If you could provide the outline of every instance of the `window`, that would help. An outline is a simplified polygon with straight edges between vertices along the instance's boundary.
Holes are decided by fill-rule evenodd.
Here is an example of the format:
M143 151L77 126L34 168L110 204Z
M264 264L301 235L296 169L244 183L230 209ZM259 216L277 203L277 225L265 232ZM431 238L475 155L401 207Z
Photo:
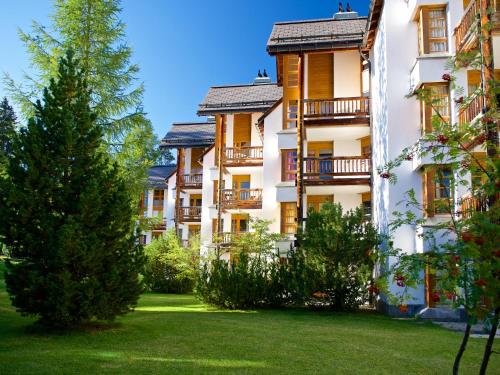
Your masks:
M446 26L447 22L446 17L446 7L422 7L419 16L419 46L420 54L446 53L448 50L447 31Z
M442 121L449 122L450 116L450 107L449 88L448 84L426 84L424 88L427 98L421 100L421 114L422 128L425 133L429 133L433 131L433 121Z
M295 234L297 229L297 206L296 202L281 202L281 233L286 234Z
M145 235L140 235L139 239L139 243L142 245L146 245L147 243L147 236Z
M364 214L365 220L369 221L371 218L372 214L372 210L371 193L369 192L367 193L362 193L362 207L361 205Z
M147 190L143 192L142 192L140 196L139 207L139 212L145 216L147 216L148 204L148 197L149 195Z
M296 177L297 169L297 150L282 150L282 181L295 181Z
M289 88L298 87L299 81L299 57L296 55L291 55L287 56L287 87Z
M154 190L153 199L153 207L157 209L161 209L163 208L164 196L164 190Z
M292 129L297 127L298 115L298 100L288 100L287 118L285 126L286 129Z
M445 214L450 212L450 205L453 200L453 171L448 166L438 166L425 171L424 178L424 190L426 206L427 216L431 217L437 214Z

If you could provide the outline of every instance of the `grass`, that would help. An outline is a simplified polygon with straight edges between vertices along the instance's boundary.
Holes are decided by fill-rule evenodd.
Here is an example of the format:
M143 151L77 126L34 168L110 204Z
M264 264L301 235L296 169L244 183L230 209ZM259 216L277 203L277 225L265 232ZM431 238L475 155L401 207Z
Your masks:
M18 315L10 305L3 282L0 278L0 374L106 374L110 373L153 374L426 374L450 374L455 352L460 343L461 335L430 324L397 320L373 313L337 314L293 310L235 311L224 311L201 304L193 296L144 294L136 311L118 319L118 324L108 329L99 329L56 335L48 335L28 333L28 327L35 320ZM471 339L461 367L463 374L477 374L485 339ZM491 374L500 369L500 357L493 354L489 369Z

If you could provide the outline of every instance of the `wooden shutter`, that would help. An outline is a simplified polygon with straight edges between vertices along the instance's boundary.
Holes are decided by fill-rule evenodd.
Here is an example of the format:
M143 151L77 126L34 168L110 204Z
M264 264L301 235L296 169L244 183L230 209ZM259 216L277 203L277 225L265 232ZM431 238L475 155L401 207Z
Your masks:
M213 186L213 204L217 204L218 202L218 180L215 180Z
M245 145L250 145L251 141L251 114L234 114L233 131L233 143L234 147L239 147Z
M429 8L421 8L420 12L419 27L419 45L420 55L429 53Z
M423 187L424 195L423 199L427 217L433 217L435 213L434 201L435 199L435 171L430 169L425 169L423 176Z
M320 54L308 54L308 99L333 99L333 54L329 53L322 53Z

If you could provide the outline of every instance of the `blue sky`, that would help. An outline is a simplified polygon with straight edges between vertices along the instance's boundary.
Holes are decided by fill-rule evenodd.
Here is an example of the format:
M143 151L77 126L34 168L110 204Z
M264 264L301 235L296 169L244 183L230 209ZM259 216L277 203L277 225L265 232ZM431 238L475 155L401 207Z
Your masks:
M200 120L196 115L196 110L210 86L251 82L259 69L267 69L275 81L275 60L267 55L265 47L274 22L282 21L331 17L337 10L339 2L326 0L190 0L123 0L122 20L127 24L127 38L134 51L133 60L142 68L138 79L144 82L146 88L144 106L158 136L163 137L172 122ZM23 71L29 71L29 63L24 47L18 37L17 28L28 30L33 19L48 26L52 0L23 0L5 1L0 12L0 34L2 38L0 57L0 72L8 72L17 80L22 79ZM367 15L369 0L350 1L351 7L362 15ZM4 89L0 84L0 98L5 95Z

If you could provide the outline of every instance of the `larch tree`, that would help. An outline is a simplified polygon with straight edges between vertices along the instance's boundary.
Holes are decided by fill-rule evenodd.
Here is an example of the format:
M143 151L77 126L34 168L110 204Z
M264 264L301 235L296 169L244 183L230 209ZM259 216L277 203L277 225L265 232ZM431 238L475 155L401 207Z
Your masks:
M137 84L138 66L131 62L132 50L126 43L125 25L120 18L121 9L119 0L55 0L50 27L46 27L34 21L30 32L19 31L20 37L28 52L34 72L32 76L26 76L25 82L21 84L13 81L7 74L4 78L5 86L24 116L28 118L34 114L34 99L39 97L43 87L58 74L57 61L69 49L73 50L76 58L80 61L84 77L91 92L90 105L97 117L96 121L104 130L105 142L111 155L121 164L133 196L137 198L145 183L147 169L157 157L155 149L156 140L150 122L146 117L142 104L144 91L144 84Z
M34 104L35 114L20 131L13 145L7 168L7 178L0 183L0 196L5 197L0 209L0 234L9 249L10 257L6 264L6 286L13 304L21 314L37 316L43 326L62 328L72 327L98 320L110 321L134 307L142 289L139 276L144 261L142 248L138 243L135 228L135 217L125 180L116 161L111 159L102 145L103 129L90 105L91 101L84 74L79 70L71 52L61 58L56 79L51 79L49 87L43 91L43 100Z

